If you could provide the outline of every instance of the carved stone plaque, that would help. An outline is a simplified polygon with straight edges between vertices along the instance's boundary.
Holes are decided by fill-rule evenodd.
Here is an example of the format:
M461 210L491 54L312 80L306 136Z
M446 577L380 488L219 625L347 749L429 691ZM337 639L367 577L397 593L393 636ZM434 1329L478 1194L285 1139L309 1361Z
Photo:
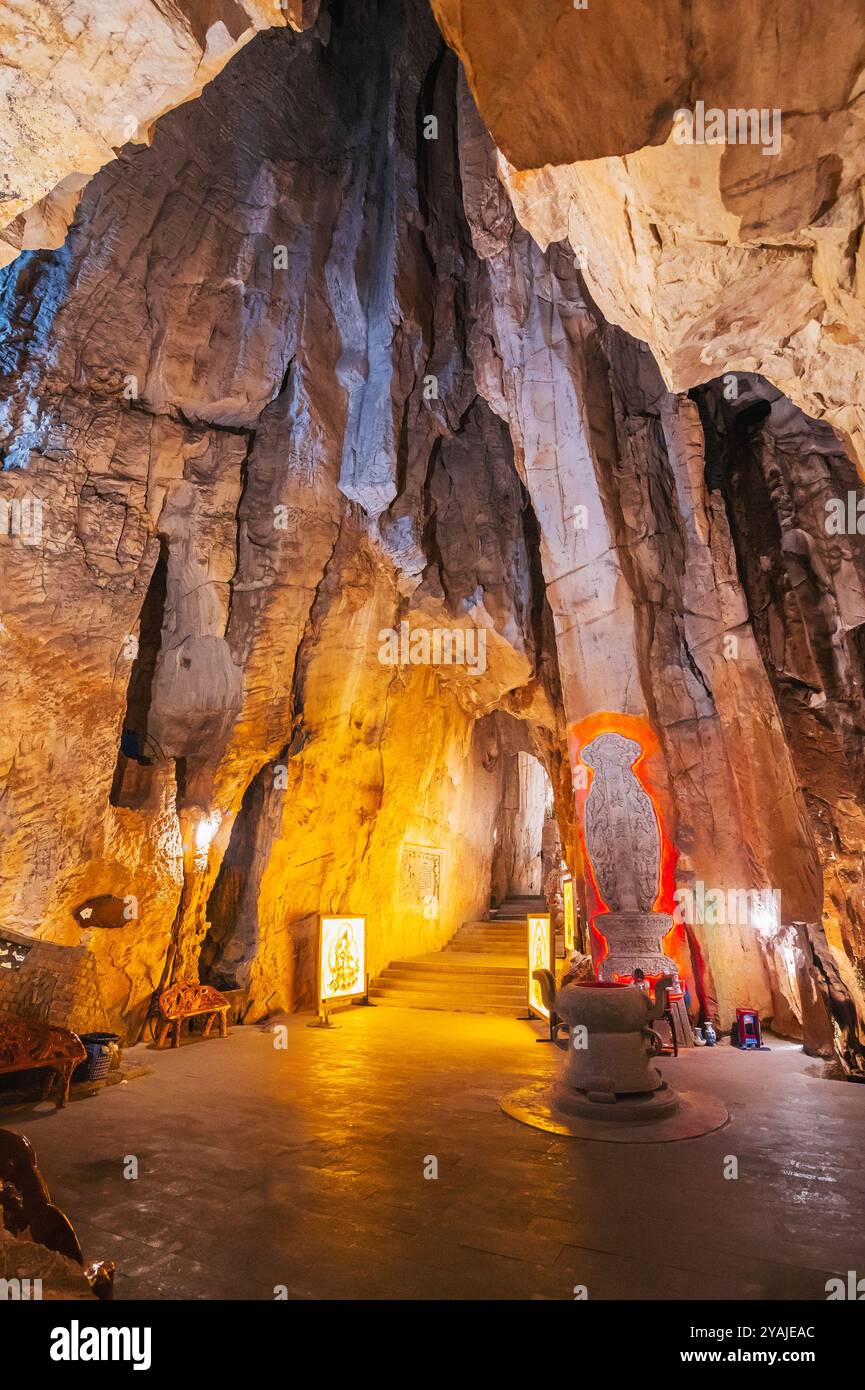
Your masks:
M416 906L426 907L432 899L438 904L440 893L441 863L441 851L425 847L415 846L405 846L402 853L400 890L401 900Z

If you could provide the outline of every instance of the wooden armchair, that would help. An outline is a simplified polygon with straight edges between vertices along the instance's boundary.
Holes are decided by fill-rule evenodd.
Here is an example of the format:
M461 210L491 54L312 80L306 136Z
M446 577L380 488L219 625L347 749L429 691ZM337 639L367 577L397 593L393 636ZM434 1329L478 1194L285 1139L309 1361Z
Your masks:
M567 1042L560 1037L561 1030L567 1031L567 1025L565 1021L559 1018L555 1011L556 982L553 972L548 969L542 968L533 971L532 976L538 983L543 1003L549 1012L549 1039L539 1039L539 1041L551 1041L563 1050L567 1049Z
M0 1210L5 1228L13 1237L29 1231L32 1241L64 1256L81 1266L95 1296L105 1302L113 1299L114 1262L99 1261L85 1267L83 1254L72 1224L62 1211L51 1202L49 1190L38 1168L33 1148L25 1137L9 1130L0 1129Z

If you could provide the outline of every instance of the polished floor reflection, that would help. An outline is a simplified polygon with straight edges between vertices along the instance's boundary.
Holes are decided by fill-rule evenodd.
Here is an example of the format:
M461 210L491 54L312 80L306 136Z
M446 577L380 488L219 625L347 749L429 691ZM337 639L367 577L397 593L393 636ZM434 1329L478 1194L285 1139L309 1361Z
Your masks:
M700 1140L637 1147L576 1141L528 1129L499 1111L498 1097L522 1081L547 1075L556 1062L551 1048L534 1042L538 1027L512 1019L407 1010L350 1008L337 1016L338 1030L309 1029L306 1015L288 1020L284 1050L259 1028L233 1029L229 1036L158 1053L144 1046L126 1055L153 1068L150 1074L55 1112L43 1107L0 1117L31 1138L54 1197L75 1222L87 1257L117 1260L117 1298L272 1298L278 1285L292 1298L573 1298L575 1286L586 1285L589 1298L749 1298L824 1299L826 1279L852 1269L865 1273L865 1088L823 1079L823 1067L790 1044L769 1038L773 1051L745 1056L726 1047L691 1052L662 1063L674 1085L714 1090L732 1110L732 1124ZM138 1157L139 1178L124 1179L124 1160ZM731 1156L738 1161L738 1179L725 1178Z

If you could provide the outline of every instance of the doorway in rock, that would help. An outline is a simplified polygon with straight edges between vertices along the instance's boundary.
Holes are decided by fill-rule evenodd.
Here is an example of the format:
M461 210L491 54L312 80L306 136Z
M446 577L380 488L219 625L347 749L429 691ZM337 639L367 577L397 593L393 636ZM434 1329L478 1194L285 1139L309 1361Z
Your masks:
M503 774L502 796L493 833L495 844L491 874L491 906L497 907L506 900L518 900L543 896L545 877L561 857L561 846L554 811L553 788L547 771L536 756L523 750L516 750L507 759Z

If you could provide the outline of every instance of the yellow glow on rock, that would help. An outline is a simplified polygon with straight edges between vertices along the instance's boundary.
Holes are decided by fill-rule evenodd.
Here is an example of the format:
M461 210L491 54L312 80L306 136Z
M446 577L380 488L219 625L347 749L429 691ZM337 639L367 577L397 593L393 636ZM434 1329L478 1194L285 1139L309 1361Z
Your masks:
M566 877L563 882L563 921L564 943L566 955L570 954L575 949L575 920L574 897L574 886L573 881L570 877Z

